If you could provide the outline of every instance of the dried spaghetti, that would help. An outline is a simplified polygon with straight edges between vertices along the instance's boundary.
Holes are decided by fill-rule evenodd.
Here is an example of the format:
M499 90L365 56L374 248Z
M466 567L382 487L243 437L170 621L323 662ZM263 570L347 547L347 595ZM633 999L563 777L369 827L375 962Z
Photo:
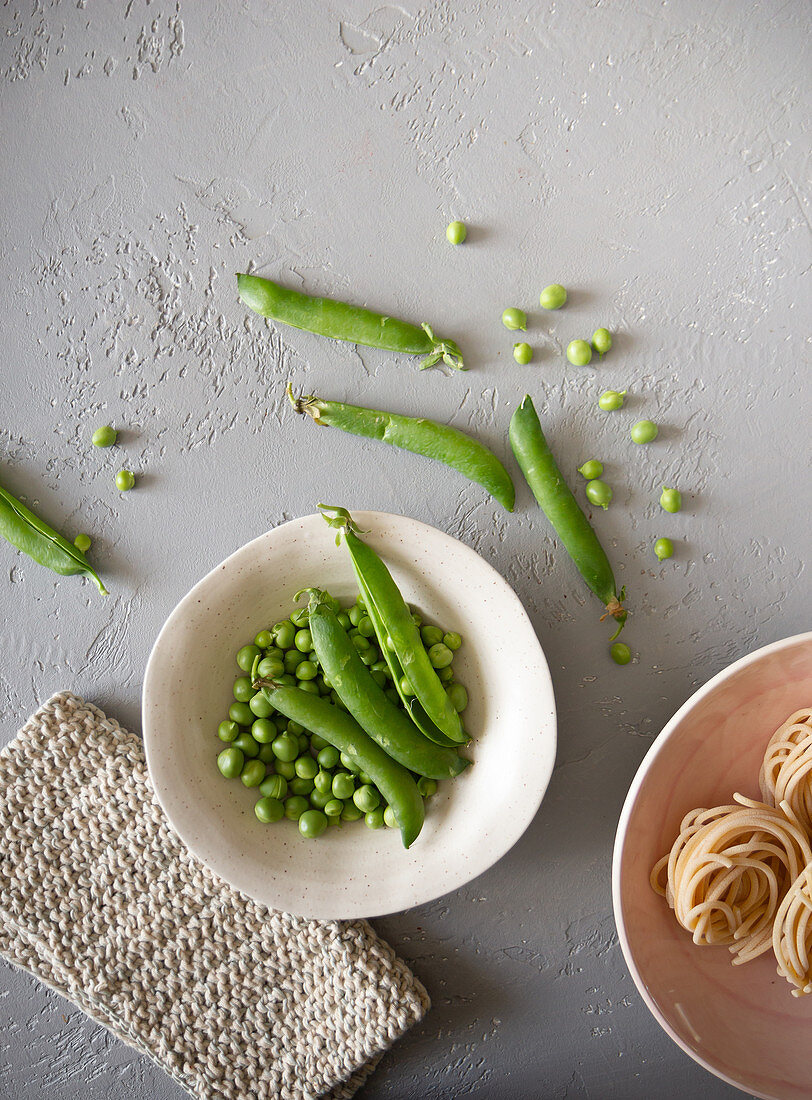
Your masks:
M759 775L759 784L763 800L772 805L779 805L785 801L808 834L812 835L812 709L806 708L794 713L782 724L769 741Z
M778 973L794 986L792 993L796 997L812 993L812 964L809 959L812 948L812 866L808 865L794 881L779 907L774 923L772 943L778 966Z

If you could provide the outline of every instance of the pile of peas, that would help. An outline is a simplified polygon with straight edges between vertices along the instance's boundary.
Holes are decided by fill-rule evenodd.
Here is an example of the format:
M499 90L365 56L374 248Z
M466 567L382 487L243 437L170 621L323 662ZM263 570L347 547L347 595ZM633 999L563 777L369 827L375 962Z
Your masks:
M259 791L254 813L261 823L273 823L284 818L298 822L299 833L310 839L322 835L328 826L363 819L369 828L398 827L393 813L368 775L359 769L353 760L320 737L274 711L262 692L254 692L250 674L256 657L261 656L257 675L329 698L336 706L347 709L322 674L310 631L308 610L298 608L290 617L259 633L235 655L240 674L233 684L234 700L225 719L218 725L217 736L226 744L217 757L217 766L225 778L239 778L244 786ZM377 645L373 625L360 596L355 604L338 612L338 618L378 684L395 705L402 706L387 664ZM460 635L432 625L423 625L420 616L411 608L430 660L459 714L469 704L466 688L454 679L453 658L462 643ZM415 776L420 794L429 799L437 790L437 780Z

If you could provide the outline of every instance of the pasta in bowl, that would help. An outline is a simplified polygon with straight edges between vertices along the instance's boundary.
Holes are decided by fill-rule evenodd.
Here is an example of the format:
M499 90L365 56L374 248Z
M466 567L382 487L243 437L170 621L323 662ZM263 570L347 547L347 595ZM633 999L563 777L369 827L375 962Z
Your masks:
M687 1053L717 1076L760 1097L793 1100L808 1097L812 1063L808 1039L812 1025L812 996L808 996L812 937L812 834L809 830L807 790L812 791L812 745L801 728L812 699L812 633L777 642L738 661L706 684L676 713L647 754L630 789L618 826L613 867L613 899L620 941L633 978L658 1022Z

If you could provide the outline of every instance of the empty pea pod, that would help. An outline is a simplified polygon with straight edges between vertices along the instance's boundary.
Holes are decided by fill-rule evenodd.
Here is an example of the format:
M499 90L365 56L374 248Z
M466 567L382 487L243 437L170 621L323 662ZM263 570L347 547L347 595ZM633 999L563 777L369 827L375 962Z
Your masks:
M268 279L246 274L237 274L238 290L241 300L256 313L287 325L316 334L375 348L425 356L420 365L421 369L433 366L441 360L454 369L464 369L462 352L454 341L435 338L432 328L427 324L420 326L334 299L311 296L280 285Z
M82 551L66 539L0 485L0 534L10 543L38 563L61 575L71 575L82 574L92 578L103 595L108 591Z
M491 451L476 440L455 428L424 418L414 418L388 412L322 399L312 394L294 397L290 383L286 392L296 412L309 415L315 423L339 428L348 433L381 441L442 462L483 487L508 511L513 511L515 495L513 483L505 467Z

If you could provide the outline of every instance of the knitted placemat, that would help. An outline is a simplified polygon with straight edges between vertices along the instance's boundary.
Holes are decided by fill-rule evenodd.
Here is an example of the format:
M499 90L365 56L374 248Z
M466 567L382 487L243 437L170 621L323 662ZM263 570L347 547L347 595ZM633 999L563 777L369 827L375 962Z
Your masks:
M306 920L268 908L231 889L188 852L169 825L150 784L141 742L94 706L65 691L40 708L0 755L0 955L65 995L126 1042L149 1055L171 1076L199 1100L348 1099L360 1087L385 1050L427 1011L429 1003L424 988L365 921L342 922Z

